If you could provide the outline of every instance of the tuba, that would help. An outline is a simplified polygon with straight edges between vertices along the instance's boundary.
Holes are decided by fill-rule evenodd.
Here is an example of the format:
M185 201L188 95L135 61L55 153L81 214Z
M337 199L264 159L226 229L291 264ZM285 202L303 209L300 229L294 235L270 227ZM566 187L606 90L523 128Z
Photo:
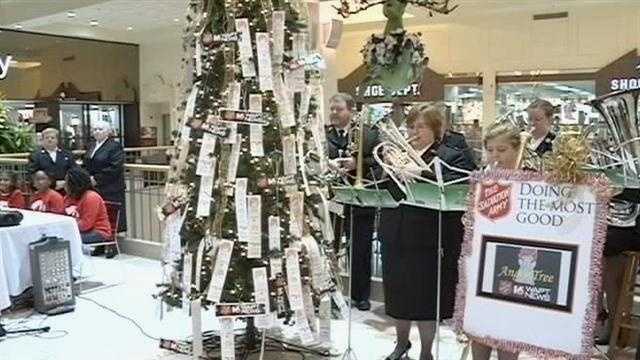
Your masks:
M640 188L638 181L640 177L640 124L638 114L638 102L640 93L640 89L634 89L614 92L600 97L593 100L590 103L600 114L604 119L608 127L613 145L611 150L621 160L621 169L624 175L625 181L625 187L632 188Z
M590 105L594 107L605 120L610 134L612 146L601 146L599 155L610 153L607 157L620 160L613 164L609 161L604 161L605 167L609 168L613 167L621 171L624 179L623 188L632 191L640 191L640 124L638 114L638 104L640 89L616 91L590 101ZM637 203L614 197L610 202L608 220L611 225L623 227L636 226L636 219L640 211Z

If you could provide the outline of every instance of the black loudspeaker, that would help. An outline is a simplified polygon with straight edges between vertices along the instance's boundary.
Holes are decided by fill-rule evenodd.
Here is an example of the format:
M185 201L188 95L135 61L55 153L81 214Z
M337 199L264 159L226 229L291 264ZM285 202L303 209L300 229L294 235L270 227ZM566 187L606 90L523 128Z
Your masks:
M48 237L44 236L38 241L30 244L30 251L31 267L33 283L34 305L35 310L43 314L54 315L73 311L75 306L75 299L73 291L73 284L70 246L70 242L56 237Z

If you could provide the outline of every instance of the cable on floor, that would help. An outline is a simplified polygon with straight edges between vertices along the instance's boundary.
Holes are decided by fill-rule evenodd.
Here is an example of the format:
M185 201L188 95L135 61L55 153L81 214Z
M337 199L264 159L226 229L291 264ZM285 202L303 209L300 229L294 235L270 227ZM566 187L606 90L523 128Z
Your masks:
M155 341L160 341L160 338L153 336L149 334L133 319L124 315L113 309L94 300L83 296L78 295L76 298L91 302L100 307L106 310L123 319L127 320L137 327L140 332L146 337Z

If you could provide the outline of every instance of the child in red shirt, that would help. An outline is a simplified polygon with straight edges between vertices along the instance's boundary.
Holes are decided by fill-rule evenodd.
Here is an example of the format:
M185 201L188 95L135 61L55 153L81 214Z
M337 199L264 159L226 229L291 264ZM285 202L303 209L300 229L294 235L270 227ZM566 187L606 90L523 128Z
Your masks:
M24 196L18 186L17 174L15 173L12 174L8 172L0 172L0 207L6 207L22 209L26 207L26 202Z
M65 214L75 217L81 234L82 242L86 244L97 243L112 241L111 232L111 228L107 213L105 204L101 196L92 189L91 180L89 174L84 170L78 167L75 167L68 170L65 180L65 189L67 193L64 199L64 210Z
M43 170L39 170L34 173L33 178L33 186L37 191L31 196L29 208L34 211L49 212L61 214L64 214L64 201L62 195L50 188L53 182L53 178Z

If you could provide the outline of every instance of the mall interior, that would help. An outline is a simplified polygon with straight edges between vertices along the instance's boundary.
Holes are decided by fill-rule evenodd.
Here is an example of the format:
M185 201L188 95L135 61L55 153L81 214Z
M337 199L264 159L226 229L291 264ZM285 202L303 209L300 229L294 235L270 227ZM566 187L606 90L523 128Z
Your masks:
M640 261L640 176L640 54L640 0L0 0L0 360L305 359L640 359L640 283L636 280ZM386 68L363 57L371 43L378 60L387 55L396 66L409 50L420 57L401 86L374 81ZM570 195L534 192L540 183L573 187ZM502 166L501 154L513 148L514 166ZM537 121L549 121L541 137L536 133ZM406 48L412 33L422 49ZM446 174L460 170L466 176L453 181ZM538 154L540 168L523 159ZM524 270L533 255L530 284ZM524 199L542 202L523 210ZM566 175L559 183L546 175ZM611 220L626 210L624 221Z

